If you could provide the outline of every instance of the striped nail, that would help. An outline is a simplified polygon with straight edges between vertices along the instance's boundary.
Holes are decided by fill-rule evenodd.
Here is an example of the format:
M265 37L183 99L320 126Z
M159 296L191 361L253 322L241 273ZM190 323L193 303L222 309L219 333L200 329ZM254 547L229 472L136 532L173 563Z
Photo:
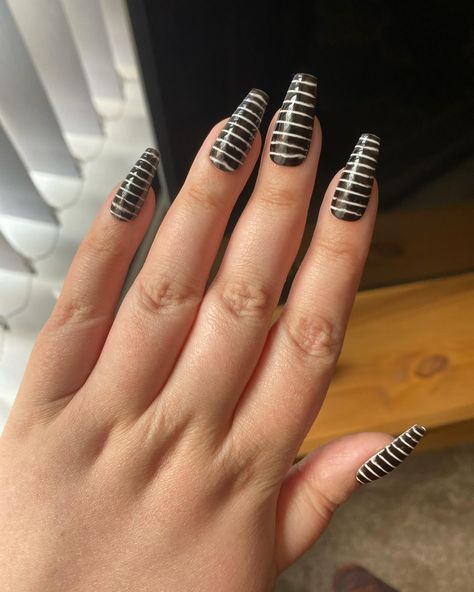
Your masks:
M365 484L383 477L401 464L418 444L426 432L426 428L416 424L393 440L393 442L377 453L361 466L356 474L356 478L359 483Z
M153 148L147 148L138 160L121 184L116 193L111 204L110 209L111 214L118 219L125 221L129 221L136 218L146 198L148 191L153 180L160 160L159 154L157 150Z
M294 76L280 110L278 116L272 136L270 147L270 157L277 165L296 166L302 163L306 157L310 146L312 135L316 101L317 79L309 74L299 73Z
M372 189L379 154L380 140L376 135L367 133L361 135L341 175L331 205L331 211L335 217L345 221L356 221L362 217L367 207Z
M244 162L254 140L257 131L259 127L269 99L268 95L263 91L259 89L252 89L232 115L219 134L212 148L209 156L212 163L219 169L223 171L233 171L238 169Z

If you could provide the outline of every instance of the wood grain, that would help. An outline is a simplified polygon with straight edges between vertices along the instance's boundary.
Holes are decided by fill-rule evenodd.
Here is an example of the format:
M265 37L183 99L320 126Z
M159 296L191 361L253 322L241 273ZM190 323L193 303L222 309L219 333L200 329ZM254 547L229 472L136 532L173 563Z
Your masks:
M361 289L367 289L469 272L474 270L474 198L457 203L395 210L378 213L373 239L361 285ZM311 219L306 226L300 249L288 276L282 295L282 303L286 300L289 289L314 233L315 221ZM223 241L213 267L210 280L215 276L230 238L226 236Z
M378 213L373 238L361 284L361 289L368 289L468 272L474 270L474 200L470 199L463 202L438 206L401 209ZM285 292L286 293L308 247L314 231L315 222L307 224L299 252L290 273Z
M474 418L474 273L464 275L362 292L358 294L340 359L324 406L301 447L301 454L336 437L353 432L379 430L397 434L417 422L429 428L437 428Z
M360 288L372 288L468 272L474 270L474 199L458 203L431 207L403 209L378 214L372 243Z
M325 406L302 446L302 454L339 435L361 430L385 430L396 435L417 421L433 428L423 440L420 450L458 442L474 441L474 433L469 420L474 420L474 273L474 222L474 202L473 198L454 203L425 207L402 209L379 213L361 288L371 290L359 293L340 360ZM314 220L306 227L301 247L283 291L284 300L314 231ZM212 277L217 270L227 244L227 236L215 261ZM383 289L372 288L394 285ZM450 276L444 279L428 279Z

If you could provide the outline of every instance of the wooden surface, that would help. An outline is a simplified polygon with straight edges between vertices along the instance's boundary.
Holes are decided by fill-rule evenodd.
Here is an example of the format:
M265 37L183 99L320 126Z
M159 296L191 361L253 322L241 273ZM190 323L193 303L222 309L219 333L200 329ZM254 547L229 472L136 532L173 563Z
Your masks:
M339 435L361 430L383 430L397 434L417 421L432 428L419 446L420 450L474 440L474 272L474 201L472 197L457 202L413 208L403 208L378 214L373 240L361 286L366 291L359 293L338 367L324 408L300 450L302 454ZM314 231L314 221L307 224L301 247L282 294L284 300ZM216 259L212 276L217 270L227 243L227 236ZM372 289L380 286L390 286L382 289Z
M361 285L363 289L445 276L474 271L474 199L460 203L413 209L404 209L378 214L373 239Z
M474 270L474 198L458 203L416 208L408 208L378 213L374 234L367 262L361 283L361 289L368 289L468 272ZM314 231L314 223L307 225L301 247L289 277L293 278L308 246Z
M449 278L433 280L362 292L358 295L339 363L323 409L307 436L299 453L304 454L315 447L340 435L365 430L380 430L395 434L418 422L429 428L437 428L474 419L474 273Z
M361 285L362 290L469 272L474 270L474 197L457 203L414 208L407 208L378 213L373 239ZM291 269L283 293L282 302L285 301L290 285L306 251L314 231L315 224L314 219L307 224L299 252ZM216 258L211 275L211 280L217 271L228 243L229 236L226 235Z

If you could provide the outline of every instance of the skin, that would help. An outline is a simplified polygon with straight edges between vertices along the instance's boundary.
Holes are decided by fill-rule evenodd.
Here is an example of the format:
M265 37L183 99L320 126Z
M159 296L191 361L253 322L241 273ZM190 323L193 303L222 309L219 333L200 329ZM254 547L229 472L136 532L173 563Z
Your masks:
M133 222L120 222L109 214L112 191L77 252L55 308L37 340L15 404L0 442L0 577L3 592L154 591L195 591L260 592L271 590L279 573L291 564L321 535L335 510L357 486L355 475L359 466L392 439L386 434L357 434L333 441L293 466L301 442L322 405L335 365L368 249L376 213L377 189L375 185L366 214L358 222L344 222L331 216L329 206L339 175L331 182L322 205L313 241L294 281L284 312L272 326L272 314L301 240L321 147L321 130L316 120L309 157L298 167L283 167L271 162L267 137L255 190L233 234L216 280L205 290L209 273L234 203L256 163L262 144L258 135L242 169L230 174L217 170L207 156L225 120L213 128L197 156L186 181L159 230L147 260L116 315L114 310L129 264L151 218L154 201L151 190L140 214Z

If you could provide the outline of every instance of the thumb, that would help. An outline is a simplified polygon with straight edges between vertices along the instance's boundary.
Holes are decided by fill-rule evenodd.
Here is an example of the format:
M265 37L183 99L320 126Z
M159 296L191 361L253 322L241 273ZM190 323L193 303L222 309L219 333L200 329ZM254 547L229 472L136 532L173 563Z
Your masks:
M280 573L300 557L319 537L325 529L337 507L347 500L351 494L357 487L356 473L361 465L377 452L392 442L393 437L382 433L362 433L342 437L323 446L292 467L282 485L278 501L277 514L276 547L276 562Z

